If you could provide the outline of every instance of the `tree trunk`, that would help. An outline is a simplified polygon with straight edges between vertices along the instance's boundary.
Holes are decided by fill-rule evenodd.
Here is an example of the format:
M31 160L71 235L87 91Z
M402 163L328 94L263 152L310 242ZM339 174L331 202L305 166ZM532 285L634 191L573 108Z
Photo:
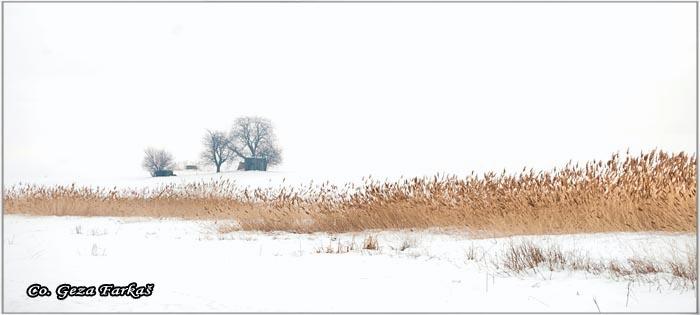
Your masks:
M216 167L216 173L219 173L220 172L220 168L221 164L217 164Z

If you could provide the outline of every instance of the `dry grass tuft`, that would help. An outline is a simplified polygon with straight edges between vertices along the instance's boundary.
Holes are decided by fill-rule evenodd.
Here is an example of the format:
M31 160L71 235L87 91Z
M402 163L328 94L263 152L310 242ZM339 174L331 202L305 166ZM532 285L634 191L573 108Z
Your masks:
M411 238L405 238L399 247L399 251L404 251L410 248L415 247L417 243L415 239Z
M634 257L622 262L617 260L601 261L594 261L586 256L579 255L573 252L563 252L556 246L543 247L535 244L530 241L525 241L518 244L510 243L503 258L496 262L496 267L507 272L518 273L526 273L532 271L536 271L541 268L545 268L550 271L560 271L564 270L577 271L583 271L597 275L605 273L614 278L630 279L643 276L661 274L666 273L674 276L694 288L697 281L697 269L695 250L683 252L684 258L670 260L664 263L653 260Z
M369 235L364 241L363 245L363 249L370 250L378 250L379 248L379 243L377 238L378 237Z
M697 282L698 277L697 272L697 268L698 264L697 260L697 256L694 248L689 247L682 253L685 257L680 257L676 256L671 260L667 262L667 267L673 275L677 277L691 280Z
M357 249L354 236L350 243L342 243L340 239L338 238L334 248L333 244L333 240L330 240L328 246L316 248L315 253L341 254L348 253Z
M554 246L547 248L543 248L528 241L518 245L511 242L506 252L503 265L506 269L518 272L536 268L542 265L546 265L551 270L560 270L567 262L565 257L558 247Z
M380 182L368 178L362 185L348 184L339 186L328 183L296 187L260 188L243 188L228 180L166 186L154 189L131 189L124 190L68 186L17 185L4 190L5 213L39 215L177 217L197 219L231 219L237 222L236 228L242 230L307 232L349 232L373 229L442 228L465 228L509 234L526 234L624 231L695 231L696 214L696 157L683 153L669 154L659 150L637 156L622 157L615 153L609 161L593 161L582 165L569 163L564 168L538 172L524 169L519 175L489 173L462 178L442 175L401 180L396 182Z
M466 251L465 255L466 255L467 260L472 260L470 261L476 260L477 257L476 250L475 246L472 244Z

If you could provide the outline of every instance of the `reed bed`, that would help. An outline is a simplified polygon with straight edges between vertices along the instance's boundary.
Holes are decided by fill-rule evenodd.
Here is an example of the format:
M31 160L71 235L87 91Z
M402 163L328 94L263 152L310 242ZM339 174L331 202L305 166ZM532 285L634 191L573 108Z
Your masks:
M242 187L228 180L164 186L156 188L126 189L93 187L18 185L5 189L3 197L6 214L91 216L125 216L174 217L206 219L232 219L237 222L235 228L245 230L308 232L347 232L374 229L431 228L464 228L508 234L527 234L626 231L659 231L696 232L696 156L683 153L669 153L655 150L633 156L628 153L622 157L616 152L608 161L591 161L582 165L570 162L562 168L542 171L524 169L518 174L491 172L463 177L440 175L402 179L394 182L381 182L368 177L360 184L334 185L330 183L312 184L295 187L255 188Z

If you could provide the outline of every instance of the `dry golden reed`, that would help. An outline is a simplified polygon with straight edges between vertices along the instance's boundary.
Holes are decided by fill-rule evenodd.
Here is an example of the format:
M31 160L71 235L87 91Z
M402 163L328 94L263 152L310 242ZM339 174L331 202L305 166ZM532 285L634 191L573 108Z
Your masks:
M682 152L671 154L656 150L636 156L614 154L609 161L591 161L583 165L569 163L563 168L537 172L525 169L518 175L489 173L462 177L440 175L384 182L367 179L361 185L349 184L339 186L328 183L295 187L245 188L227 180L128 190L69 186L16 185L5 190L3 198L6 214L98 216L135 216L213 219L234 219L241 230L309 232L344 232L375 229L429 228L434 227L461 228L510 234L524 234L623 231L669 231L696 232L696 157Z

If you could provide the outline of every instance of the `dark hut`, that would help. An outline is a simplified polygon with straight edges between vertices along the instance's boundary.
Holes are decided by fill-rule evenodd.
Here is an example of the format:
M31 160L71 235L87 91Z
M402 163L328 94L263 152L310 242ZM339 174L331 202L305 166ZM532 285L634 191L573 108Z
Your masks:
M262 171L266 171L267 169L267 164L268 162L266 158L245 158L244 161L244 168L246 171L255 170Z

